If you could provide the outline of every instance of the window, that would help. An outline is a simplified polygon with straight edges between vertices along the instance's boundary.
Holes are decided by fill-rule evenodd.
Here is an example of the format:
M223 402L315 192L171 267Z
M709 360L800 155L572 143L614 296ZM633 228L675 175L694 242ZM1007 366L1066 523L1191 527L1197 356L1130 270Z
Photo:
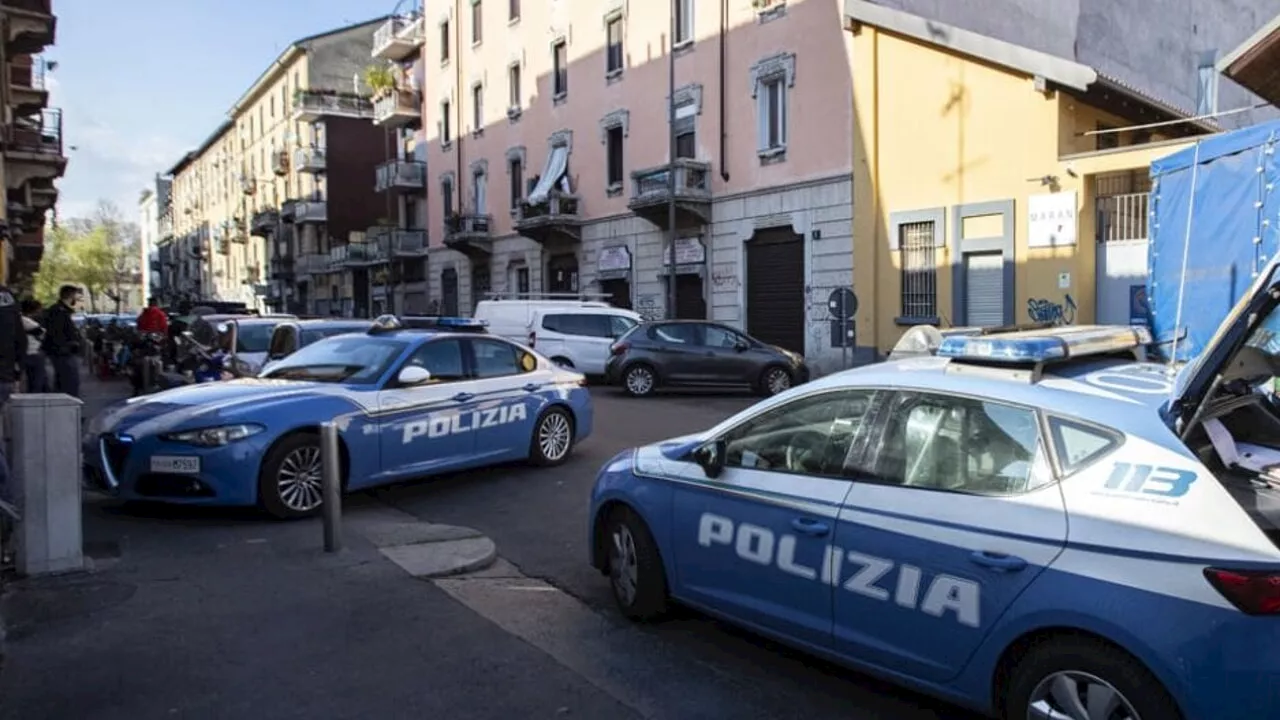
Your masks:
M570 335L611 339L615 339L620 337L638 324L628 317L604 314L555 314L544 316L541 324L545 330Z
M480 379L516 375L530 371L536 367L536 360L530 355L510 343L492 339L472 339L472 345L475 363L475 375Z
M521 16L520 5L520 0L509 0L509 22L513 22L519 20Z
M1099 132L1095 136L1097 150L1104 150L1116 148L1120 147L1120 135L1114 126L1102 123L1096 123L1095 130Z
M432 374L431 383L453 381L465 379L466 375L463 359L461 340L455 339L441 339L428 342L413 353L406 363L406 367L415 366L425 369Z
M530 277L529 268L525 267L518 267L515 272L515 283L518 294L527 295L530 291Z
M896 397L890 410L882 446L875 461L875 475L885 482L912 487L984 495L1013 495L1032 491L1053 480L1040 448L1036 416L1031 410L970 398L903 392Z
M1208 115L1218 112L1218 101L1219 75L1216 69L1217 51L1209 51L1201 54L1197 70L1197 98L1196 115Z
M1052 416L1049 420L1049 428L1061 468L1065 472L1072 472L1089 464L1109 453L1120 445L1120 435L1095 426L1087 425Z
M607 76L622 72L623 66L623 50L622 17L616 17L609 20L606 28L607 36L606 69Z
M803 397L770 410L743 423L724 435L726 467L840 477L850 474L847 470L855 438L872 405L873 391L841 390Z
M740 343L747 342L743 336L726 328L712 325L709 325L704 328L704 340L703 344L706 346L720 348L734 348Z
M482 42L482 4L481 0L472 0L471 15L471 40L473 44L478 44Z
M473 172L473 186L472 193L475 213L481 215L486 214L487 202L487 181L486 174L481 170L477 170Z
M512 64L508 70L509 108L516 109L520 108L522 103L521 86L521 69L519 64Z
M693 38L693 26L694 0L675 0L675 45L691 42Z
M902 315L907 318L937 318L937 279L935 243L935 227L932 221L899 224L899 246L901 250L901 286Z
M441 130L440 134L442 143L446 145L452 142L451 131L451 103L447 100L441 101L441 115L440 126Z
M559 40L553 46L553 88L555 97L562 97L568 93L568 78L567 45L565 41Z
M760 151L773 151L786 149L787 142L788 124L787 101L787 78L781 75L761 82L757 98L759 145Z
M678 344L695 345L699 343L699 334L697 325L690 323L674 323L654 326L650 331L650 337L662 342Z
M523 198L524 185L523 172L523 165L522 160L518 157L510 159L508 168L509 172L510 188L510 208L515 209L520 208L520 203Z
M608 127L606 136L607 164L607 183L610 189L620 188L623 183L624 164L623 131L622 125Z
M629 317L614 315L610 315L610 333L609 337L614 338L620 338L628 333L638 325L637 321Z
M443 213L446 218L453 215L453 181L447 178L441 181L441 193Z
M697 106L690 101L676 106L675 112L676 158L696 159L696 124Z
M477 83L472 90L473 112L473 130L477 132L482 131L484 127L483 104L483 85Z
M450 61L450 24L447 20L440 23L440 59L442 63Z

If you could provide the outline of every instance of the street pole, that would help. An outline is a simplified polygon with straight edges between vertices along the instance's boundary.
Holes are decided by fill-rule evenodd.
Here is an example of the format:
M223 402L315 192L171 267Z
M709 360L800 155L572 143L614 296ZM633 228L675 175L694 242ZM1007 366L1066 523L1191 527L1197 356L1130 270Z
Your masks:
M671 20L668 47L668 127L669 161L667 177L668 191L668 211L667 246L669 255L667 280L668 286L667 319L677 318L676 307L677 303L676 246L676 132L675 123L676 117L674 97L675 89L675 62L674 47L677 31L677 0L671 0L670 5Z
M336 552L342 549L341 506L341 459L337 425L332 421L327 421L321 424L321 469L322 493L323 501L321 507L324 551L328 553Z

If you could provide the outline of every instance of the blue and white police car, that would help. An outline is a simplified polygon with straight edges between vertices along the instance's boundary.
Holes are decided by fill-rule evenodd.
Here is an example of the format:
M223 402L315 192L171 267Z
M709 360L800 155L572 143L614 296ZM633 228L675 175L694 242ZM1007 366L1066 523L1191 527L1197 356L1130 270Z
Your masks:
M704 432L620 453L601 470L593 491L590 522L593 566L610 576L617 605L631 619L653 619L674 600L822 655L1002 718L1249 720L1280 715L1280 406L1266 382L1280 373L1280 287L1273 267L1231 314L1207 350L1178 373L1136 357L1151 340L1145 329L1092 326L939 337L933 353L842 372L766 400Z
M592 403L582 375L559 367L529 349L498 337L474 332L476 321L442 318L427 329L408 328L395 317L380 317L368 332L333 336L300 349L257 378L189 386L124 401L92 419L84 440L84 455L90 477L121 498L210 505L259 505L282 519L314 513L322 503L319 425L332 420L339 427L344 485L355 490L407 479L523 459L542 465L559 465L592 430Z

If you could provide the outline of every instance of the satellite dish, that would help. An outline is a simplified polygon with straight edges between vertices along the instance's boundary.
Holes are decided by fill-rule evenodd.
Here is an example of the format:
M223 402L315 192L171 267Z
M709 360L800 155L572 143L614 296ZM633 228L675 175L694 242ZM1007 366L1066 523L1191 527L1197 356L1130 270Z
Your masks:
M916 357L933 356L941 345L944 337L937 328L927 325L922 325L914 327L907 331L895 346L888 356L889 361Z

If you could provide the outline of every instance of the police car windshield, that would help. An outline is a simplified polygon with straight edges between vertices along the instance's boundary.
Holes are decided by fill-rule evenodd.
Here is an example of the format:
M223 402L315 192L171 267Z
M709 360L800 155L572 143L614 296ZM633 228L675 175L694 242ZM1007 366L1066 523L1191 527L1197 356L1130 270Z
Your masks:
M320 340L337 335L359 332L367 329L367 325L353 325L351 326L321 327L317 328L303 328L301 332L301 345L306 346L310 345Z
M369 384L376 382L407 346L405 342L389 338L375 338L363 334L328 338L297 350L261 376L276 379Z

